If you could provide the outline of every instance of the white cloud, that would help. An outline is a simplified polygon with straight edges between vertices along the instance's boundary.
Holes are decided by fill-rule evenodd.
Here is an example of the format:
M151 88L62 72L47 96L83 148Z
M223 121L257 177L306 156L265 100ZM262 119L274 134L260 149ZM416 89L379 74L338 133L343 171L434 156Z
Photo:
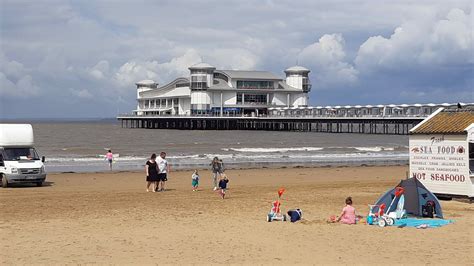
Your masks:
M348 85L357 81L358 72L350 63L346 62L345 41L341 34L325 34L320 38L318 42L312 44L306 47L298 54L298 58L301 63L312 70L312 75L315 76L316 83L312 84L317 88L326 88L335 86Z
M201 62L201 56L193 49L189 49L181 56L173 58L169 62L160 63L156 60L150 61L146 61L132 60L122 65L115 74L113 78L117 85L127 88L133 87L135 82L145 79L150 79L161 83L170 81L178 76L187 76L189 72L188 67L196 63Z
M413 20L404 23L395 29L394 33L388 38L377 36L371 37L360 46L355 62L357 69L362 72L369 72L402 69L406 68L431 67L438 65L457 65L470 64L474 63L473 42L472 38L473 34L473 20L472 11L468 15L461 9L454 8L443 18L430 17Z
M27 98L33 96L37 96L40 90L39 87L33 84L33 78L29 75L25 75L19 79L15 82L8 78L4 73L0 72L0 96L4 97L23 98Z
M89 74L91 76L96 79L100 80L103 79L108 76L109 72L109 62L105 60L101 60L93 67L87 70L87 71Z
M215 64L216 67L222 69L245 70L251 70L256 68L259 62L259 57L247 49L235 48L231 48L227 49L217 49L209 53L209 56L204 56L207 61L209 58L209 63Z

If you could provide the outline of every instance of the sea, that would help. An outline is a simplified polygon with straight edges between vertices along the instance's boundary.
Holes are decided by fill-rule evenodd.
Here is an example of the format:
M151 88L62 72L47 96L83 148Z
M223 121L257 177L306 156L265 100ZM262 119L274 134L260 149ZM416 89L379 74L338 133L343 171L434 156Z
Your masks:
M123 128L116 120L100 120L96 121L41 121L32 123L35 136L35 146L39 155L46 157L46 168L48 172L93 172L108 171L108 165L103 155L110 149L114 152L113 169L120 171L141 170L152 153L166 152L168 161L173 169L208 169L211 161L215 156L223 160L226 169L247 168L316 167L385 165L403 165L408 163L408 136L303 132L254 131L219 131L140 129Z

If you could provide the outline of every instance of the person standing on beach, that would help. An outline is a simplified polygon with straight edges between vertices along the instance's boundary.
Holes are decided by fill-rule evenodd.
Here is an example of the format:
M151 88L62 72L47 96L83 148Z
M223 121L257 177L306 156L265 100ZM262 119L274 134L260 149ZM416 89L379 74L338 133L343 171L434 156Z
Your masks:
M198 190L199 182L199 177L200 179L199 174L197 168L192 175L192 183L193 191L197 191Z
M211 168L213 181L214 187L214 191L218 189L218 183L217 176L221 177L223 172L223 165L222 161L217 158L219 157L214 157L214 158L210 164Z
M108 162L109 164L109 168L112 172L113 155L113 154L110 149L109 149L105 156L105 158Z
M153 153L150 158L146 163L145 167L146 175L147 187L146 191L149 192L150 187L153 183L152 190L154 192L155 192L157 187L157 182L159 181L158 172L158 166L156 162L156 154Z
M167 180L167 173L171 172L170 171L170 167L166 159L166 153L161 151L160 156L157 160L158 168L159 171L158 176L158 185L156 189L156 191L165 191L165 183Z

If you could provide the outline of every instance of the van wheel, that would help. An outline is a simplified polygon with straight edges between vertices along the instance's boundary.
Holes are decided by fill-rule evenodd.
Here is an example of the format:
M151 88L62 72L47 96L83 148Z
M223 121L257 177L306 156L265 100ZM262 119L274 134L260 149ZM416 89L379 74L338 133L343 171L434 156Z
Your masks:
M37 182L36 185L38 187L42 187L43 186L43 182Z
M2 177L1 180L2 186L3 188L7 188L8 187L8 183L7 179L5 175L0 176Z

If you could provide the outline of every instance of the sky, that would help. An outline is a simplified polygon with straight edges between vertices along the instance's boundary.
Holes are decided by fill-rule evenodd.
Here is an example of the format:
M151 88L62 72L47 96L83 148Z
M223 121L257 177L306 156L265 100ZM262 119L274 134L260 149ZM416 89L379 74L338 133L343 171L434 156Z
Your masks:
M474 3L469 0L370 1L306 0L273 1L269 0L185 1L178 0L54 1L0 0L0 119L45 118L109 118L121 113L130 113L136 106L136 82L145 79L152 79L163 85L179 76L189 76L188 66L204 61L220 69L253 70L266 70L284 78L284 69L297 64L309 68L313 86L310 95L310 105L334 105L474 102Z

